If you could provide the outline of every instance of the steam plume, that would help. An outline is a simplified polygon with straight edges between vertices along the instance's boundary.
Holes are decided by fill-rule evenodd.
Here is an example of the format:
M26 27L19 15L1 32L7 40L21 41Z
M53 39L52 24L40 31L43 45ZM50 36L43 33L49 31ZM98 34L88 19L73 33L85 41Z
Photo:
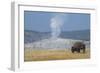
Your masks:
M53 39L57 39L59 36L61 32L61 28L64 22L64 16L66 15L62 14L56 14L55 16L51 18L51 25L50 23L51 29L51 36Z

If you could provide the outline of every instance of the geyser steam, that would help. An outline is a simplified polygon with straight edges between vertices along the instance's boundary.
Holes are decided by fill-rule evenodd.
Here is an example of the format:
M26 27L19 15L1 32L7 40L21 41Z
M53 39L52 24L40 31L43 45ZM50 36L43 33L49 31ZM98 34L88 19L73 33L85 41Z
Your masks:
M51 17L51 25L50 23L51 29L51 38L53 39L57 39L59 36L61 32L61 28L64 22L64 14L56 14L55 17L54 15L52 19Z

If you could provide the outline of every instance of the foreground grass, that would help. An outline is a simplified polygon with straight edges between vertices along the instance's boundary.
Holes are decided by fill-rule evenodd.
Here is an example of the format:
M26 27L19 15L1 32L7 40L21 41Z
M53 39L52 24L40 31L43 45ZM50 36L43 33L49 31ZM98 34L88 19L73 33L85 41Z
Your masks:
M24 54L24 61L37 61L50 60L58 60L71 59L85 59L90 58L90 50L89 49L85 51L87 52L85 53L71 53L71 51L69 50L34 50L30 49L32 50L28 49L25 49Z

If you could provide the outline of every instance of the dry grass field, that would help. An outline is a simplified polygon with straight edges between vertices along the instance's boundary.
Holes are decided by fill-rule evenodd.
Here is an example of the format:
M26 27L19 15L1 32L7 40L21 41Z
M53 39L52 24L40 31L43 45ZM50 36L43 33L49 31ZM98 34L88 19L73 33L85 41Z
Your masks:
M29 49L25 49L24 52L24 60L25 62L32 61L39 61L52 60L59 60L72 59L85 59L90 58L90 50L88 49L86 49L86 53L81 53L83 52L79 53L76 53L78 52L73 53L69 50L35 50Z

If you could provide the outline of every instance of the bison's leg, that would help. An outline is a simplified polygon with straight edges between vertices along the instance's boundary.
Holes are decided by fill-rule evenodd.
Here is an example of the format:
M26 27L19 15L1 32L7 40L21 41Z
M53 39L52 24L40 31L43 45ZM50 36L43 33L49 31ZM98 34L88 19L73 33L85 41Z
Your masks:
M74 50L72 50L72 53L74 53Z
M85 53L86 47L84 43L83 48L83 53Z
M74 53L74 49L73 46L71 50L72 52L73 53Z
M77 48L77 52L80 53L80 48Z

